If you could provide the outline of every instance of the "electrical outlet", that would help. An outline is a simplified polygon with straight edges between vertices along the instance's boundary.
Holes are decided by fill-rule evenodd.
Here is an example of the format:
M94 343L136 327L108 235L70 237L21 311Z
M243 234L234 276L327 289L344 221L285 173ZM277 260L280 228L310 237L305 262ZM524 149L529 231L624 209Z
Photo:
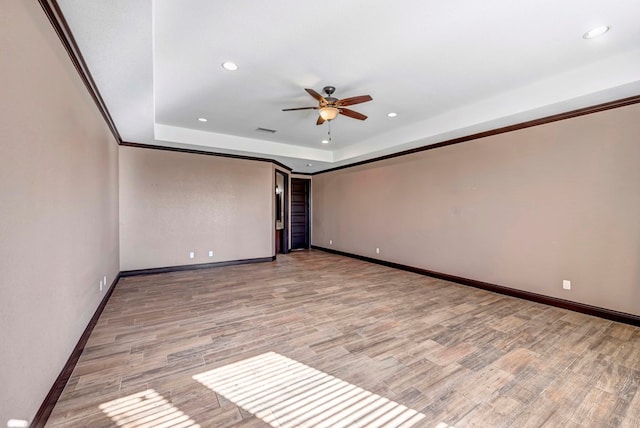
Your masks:
M194 259L195 257L195 252L189 252L189 259Z
M376 254L380 254L380 249L378 248L376 248Z
M329 244L332 245L332 240L329 240Z
M107 282L107 276L105 275L104 274L103 281L104 286L106 286Z
M571 281L569 280L563 280L563 289L567 290L571 290Z
M209 250L208 255L208 257L213 257L213 250Z
M104 290L103 289L103 281L101 280L100 279L99 286L100 291Z

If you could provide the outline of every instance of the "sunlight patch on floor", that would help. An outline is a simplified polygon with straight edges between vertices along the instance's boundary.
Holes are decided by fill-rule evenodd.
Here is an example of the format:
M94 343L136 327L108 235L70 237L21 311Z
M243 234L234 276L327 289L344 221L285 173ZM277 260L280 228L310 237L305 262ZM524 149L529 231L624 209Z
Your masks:
M296 361L274 352L270 352L193 376L194 379L276 428L311 427L404 427L409 428L425 418L424 414L392 401Z
M161 428L165 427L180 428L201 428L190 417L172 405L169 401L152 389L149 389L144 391L114 400L100 405L99 408L116 423L119 427L132 428Z

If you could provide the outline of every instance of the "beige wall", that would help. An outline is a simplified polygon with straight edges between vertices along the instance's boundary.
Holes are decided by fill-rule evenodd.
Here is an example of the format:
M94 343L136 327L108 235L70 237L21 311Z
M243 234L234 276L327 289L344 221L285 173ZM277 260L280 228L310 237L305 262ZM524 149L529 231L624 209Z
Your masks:
M640 314L640 142L640 104L625 107L352 168L314 176L313 201L313 244L348 252L635 314ZM572 280L572 291L562 290L562 279Z
M121 267L122 271L273 256L273 204L274 192L272 163L120 146L120 243ZM190 251L196 252L194 260L188 257ZM208 257L208 250L213 250L214 257Z
M110 285L118 271L118 170L117 145L38 3L34 1L10 0L2 2L2 18L0 24L1 84L0 110L0 295L0 427L11 417L31 420L60 372L106 291L100 292L99 282L105 274Z

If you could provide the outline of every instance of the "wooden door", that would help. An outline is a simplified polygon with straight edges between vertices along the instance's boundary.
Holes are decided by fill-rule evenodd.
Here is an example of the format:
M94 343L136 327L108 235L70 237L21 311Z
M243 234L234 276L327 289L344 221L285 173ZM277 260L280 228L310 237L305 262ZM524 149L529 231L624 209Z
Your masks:
M309 206L310 180L306 179L292 178L291 181L291 249L306 249L310 247L309 232Z

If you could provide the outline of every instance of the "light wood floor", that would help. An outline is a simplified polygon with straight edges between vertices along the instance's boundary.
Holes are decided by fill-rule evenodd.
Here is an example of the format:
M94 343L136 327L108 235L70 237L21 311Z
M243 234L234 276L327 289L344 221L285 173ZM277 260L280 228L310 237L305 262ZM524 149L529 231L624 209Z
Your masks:
M354 402L386 400L388 408L407 409L420 416L414 426L439 427L576 427L640 427L640 329L618 323L313 250L278 256L277 262L125 278L119 282L49 420L48 426L164 426L258 427L270 425L250 413L251 405L236 406L238 394L247 396L247 370L265 382L255 387L257 395L291 393L279 403L300 401L309 387L295 391L277 382L277 372L286 375L306 371L321 379L324 373L340 391L354 390L361 394ZM314 405L330 404L329 414L342 415L348 404L328 400L329 393L314 392L316 398L304 407L312 414ZM271 367L265 375L254 364L266 355L286 370ZM314 426L321 416L298 419L300 426ZM242 374L235 379L224 370L235 367ZM367 425L362 423L324 424L338 427ZM276 379L271 393L266 379ZM226 381L226 387L217 388L215 383Z

